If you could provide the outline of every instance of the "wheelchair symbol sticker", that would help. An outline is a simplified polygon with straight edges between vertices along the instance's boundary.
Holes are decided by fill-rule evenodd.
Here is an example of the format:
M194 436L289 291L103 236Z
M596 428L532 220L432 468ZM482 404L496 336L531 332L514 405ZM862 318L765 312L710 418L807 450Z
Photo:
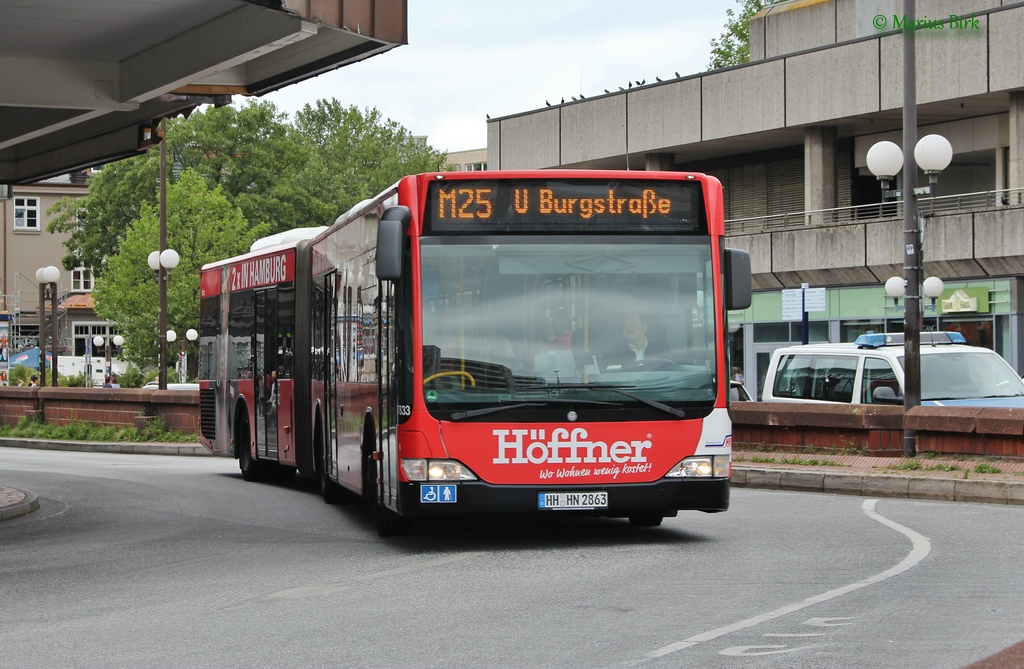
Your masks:
M457 485L421 485L421 503L457 503Z

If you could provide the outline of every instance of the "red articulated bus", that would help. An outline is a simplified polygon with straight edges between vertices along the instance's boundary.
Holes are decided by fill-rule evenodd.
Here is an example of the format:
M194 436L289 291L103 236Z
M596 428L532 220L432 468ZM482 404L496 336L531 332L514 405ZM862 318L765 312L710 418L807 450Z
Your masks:
M201 272L201 441L212 453L237 458L246 481L298 474L319 480L326 502L357 494L371 504L381 535L400 533L419 518L449 514L513 512L586 514L628 518L633 525L655 525L680 510L725 511L730 503L731 443L726 311L748 308L752 291L749 254L725 247L722 187L714 177L693 173L558 170L414 174L344 214L331 227L292 232L256 245L245 255L206 265Z

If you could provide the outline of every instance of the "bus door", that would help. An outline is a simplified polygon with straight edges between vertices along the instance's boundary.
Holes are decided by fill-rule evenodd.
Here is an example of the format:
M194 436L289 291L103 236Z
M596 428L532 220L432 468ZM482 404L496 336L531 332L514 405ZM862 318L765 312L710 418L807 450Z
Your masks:
M273 291L276 295L276 306L274 313L276 324L276 337L275 414L277 430L276 435L280 461L294 465L296 456L295 448L294 383L293 375L294 359L294 327L295 321L294 288L285 286Z
M278 450L278 390L277 373L278 369L277 326L277 288L256 292L256 320L254 350L254 390L255 398L257 456L277 460Z

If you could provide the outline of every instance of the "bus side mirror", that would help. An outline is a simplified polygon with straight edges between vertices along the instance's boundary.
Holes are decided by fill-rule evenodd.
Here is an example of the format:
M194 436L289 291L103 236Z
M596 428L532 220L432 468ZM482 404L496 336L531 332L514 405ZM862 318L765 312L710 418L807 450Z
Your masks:
M397 281L401 279L406 231L411 218L410 209L404 206L394 206L386 209L378 224L376 262L376 275L380 280Z
M750 257L746 250L726 248L724 258L724 276L725 282L724 291L727 310L740 310L750 308L752 300L752 275Z

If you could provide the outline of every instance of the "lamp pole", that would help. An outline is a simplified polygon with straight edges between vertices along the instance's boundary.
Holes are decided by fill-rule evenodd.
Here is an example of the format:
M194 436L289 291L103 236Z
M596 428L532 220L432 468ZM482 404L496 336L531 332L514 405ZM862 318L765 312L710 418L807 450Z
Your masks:
M921 317L920 286L923 263L920 255L921 237L918 221L916 195L917 167L909 150L904 153L904 200L903 218L904 240L904 275L906 282L904 339L905 385L905 411L920 405L921 392L920 379L920 339ZM915 0L903 0L904 11L909 29L904 29L902 38L903 72L903 147L915 146L917 139L916 87L916 62L914 29L915 21ZM916 456L916 431L904 427L904 457Z
M165 248L161 251L154 251L149 254L147 262L157 278L159 290L158 339L159 350L158 369L158 387L162 390L166 389L167 377L166 367L168 358L167 319L167 282L172 270L180 263L180 255L173 249Z
M180 380L182 383L187 382L188 364L188 349L198 338L198 333L195 329L189 328L186 333L186 338L189 343L187 347L183 342L183 351L181 364L182 368L180 374Z
M101 335L96 335L93 339L93 343L96 348L105 347L104 356L105 356L104 379L104 384L108 381L113 382L114 379L112 371L112 345L119 347L123 345L124 339L121 335L108 336L105 340Z
M60 277L60 270L56 267L51 265L37 269L35 276L39 289L39 352L40 356L39 367L40 386L46 386L46 327L45 316L47 295L51 301L51 327L52 333L51 340L52 358L51 371L52 384L55 388L58 384L57 361L58 363L57 349L58 337L59 339L57 316L57 282Z
M883 182L883 199L897 194L888 190L888 183L902 168L904 173L903 196L903 248L905 296L904 317L904 400L905 412L920 405L921 392L920 377L920 332L922 327L921 282L923 267L921 219L918 214L917 195L934 193L938 173L947 167L952 157L952 148L946 139L938 135L930 135L917 142L916 81L916 62L914 38L915 12L915 0L903 0L903 9L907 27L903 32L903 144L907 151L901 151L894 143L885 141L877 143L870 148L867 155L868 168ZM904 426L903 452L906 457L916 456L916 431ZM917 189L917 169L919 165L929 176L929 187ZM909 151L910 146L916 146L912 156Z
M166 330L165 335L165 340L167 344L171 344L176 341L177 335L174 330ZM164 385L160 387L166 390L167 374L169 370L169 359L167 359L167 366L163 369L164 375Z
M167 324L167 278L162 256L167 246L167 231L166 152L166 119L161 119L160 127L159 198L159 248L158 282L159 300L158 335L159 354L158 359L158 389L166 390L167 378L166 366L167 358L167 342L166 338Z
M103 374L103 381L100 386L105 385L109 377L109 373L106 368L109 367L109 339L105 340L103 336L99 335L95 335L92 340L94 354L98 352L105 347L104 356L107 362L107 366L104 367ZM90 365L88 372L87 385L93 385L91 367Z

